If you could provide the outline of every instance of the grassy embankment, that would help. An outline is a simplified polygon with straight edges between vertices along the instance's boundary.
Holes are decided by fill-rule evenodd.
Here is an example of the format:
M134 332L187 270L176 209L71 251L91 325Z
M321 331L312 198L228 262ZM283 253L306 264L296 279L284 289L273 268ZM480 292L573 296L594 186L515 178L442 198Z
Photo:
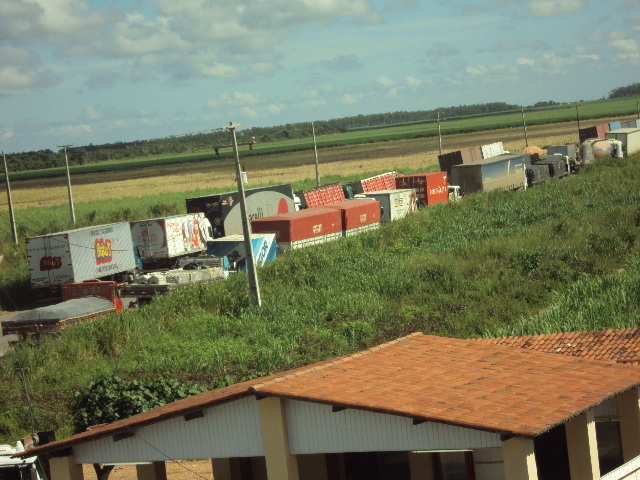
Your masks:
M213 387L359 350L414 331L459 337L515 333L636 326L640 317L640 251L637 244L640 233L640 155L623 161L609 159L589 167L580 174L519 193L507 192L473 195L456 204L437 205L376 231L322 246L291 252L259 271L264 305L260 311L250 306L244 274L222 282L190 286L158 299L147 307L65 330L58 336L31 343L0 359L0 441L10 441L29 431L29 419L17 369L24 369L40 429L55 429L60 437L70 433L69 401L73 391L102 375L137 377L169 375L184 381L197 381Z
M438 129L436 121L431 120L422 122L382 126L371 128L358 128L341 134L318 136L317 141L318 148L324 148L438 136ZM70 170L73 175L125 170L172 165L178 163L190 163L207 162L216 157L212 150L205 152L151 156L142 158L115 160L92 164L71 166ZM522 126L522 116L520 110L483 115L475 115L442 120L441 125L441 135L448 135L493 130ZM582 102L579 113L581 121L636 114L636 98L616 98L618 99ZM526 122L528 126L565 122L572 122L576 120L576 111L575 104L565 104L548 107L532 108L526 110ZM252 151L243 152L243 158L308 150L311 146L311 140L307 138L255 144ZM23 180L64 176L66 171L63 167L41 170L34 170L10 173L10 180ZM232 158L231 149L220 150L220 159ZM0 183L4 183L3 176Z

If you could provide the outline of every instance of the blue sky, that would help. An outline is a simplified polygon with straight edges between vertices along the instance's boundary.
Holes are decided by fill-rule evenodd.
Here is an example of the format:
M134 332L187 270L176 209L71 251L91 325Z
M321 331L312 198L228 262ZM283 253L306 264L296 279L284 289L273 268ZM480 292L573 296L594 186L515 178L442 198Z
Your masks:
M597 99L607 95L612 89L640 81L640 0L490 0L486 1L366 0L119 0L0 0L0 148L7 153L42 149L64 144L83 145L154 138L208 130L235 122L250 127L329 119L353 115L500 101L528 105L542 100L569 101Z

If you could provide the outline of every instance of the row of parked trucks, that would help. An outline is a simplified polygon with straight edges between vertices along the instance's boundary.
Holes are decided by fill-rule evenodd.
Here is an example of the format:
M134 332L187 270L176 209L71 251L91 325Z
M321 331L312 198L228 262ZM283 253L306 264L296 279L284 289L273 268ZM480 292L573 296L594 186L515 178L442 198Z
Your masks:
M95 226L30 238L26 241L32 289L58 291L65 303L90 296L107 299L115 311L139 303L145 302L182 284L225 278L231 272L246 269L246 257L238 192L227 192L185 199L187 213L169 217ZM482 191L523 189L551 179L561 178L579 167L583 160L573 144L548 146L544 158L537 154L505 152L501 142L446 153L439 156L441 171L406 175L389 172L343 185L337 183L295 193L290 185L278 185L245 190L247 210L252 230L252 247L257 266L265 265L287 250L328 242L377 228L383 223L399 219L422 207L459 199L463 195ZM83 305L70 311L44 311L2 322L3 335L49 331L93 318ZM596 157L602 155L598 142L588 139ZM109 313L112 309L99 304L94 310L96 315ZM635 143L635 136L628 136L626 144L627 152Z

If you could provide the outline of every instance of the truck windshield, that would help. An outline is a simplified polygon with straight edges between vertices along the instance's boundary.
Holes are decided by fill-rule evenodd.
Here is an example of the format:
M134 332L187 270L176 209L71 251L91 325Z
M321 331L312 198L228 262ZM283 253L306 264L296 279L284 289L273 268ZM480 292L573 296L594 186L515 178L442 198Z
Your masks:
M31 465L14 465L10 466L0 466L0 480L31 480L38 477L32 477L32 469Z

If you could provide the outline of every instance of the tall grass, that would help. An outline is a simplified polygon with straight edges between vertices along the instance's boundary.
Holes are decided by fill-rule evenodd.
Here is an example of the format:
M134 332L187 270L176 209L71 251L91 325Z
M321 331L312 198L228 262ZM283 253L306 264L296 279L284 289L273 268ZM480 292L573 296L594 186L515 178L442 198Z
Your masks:
M638 324L637 304L640 221L640 158L601 161L575 176L521 192L502 192L472 195L457 203L436 205L374 231L316 247L290 252L258 271L264 303L260 309L251 306L245 275L238 274L226 281L187 286L140 309L64 330L57 336L27 343L0 360L0 439L11 440L27 430L18 368L25 372L37 410L39 428L56 429L60 436L71 433L69 403L73 391L101 375L147 377L161 374L214 387L351 352L416 331L448 336L464 337L503 332L532 332L545 329L592 328L612 319L615 326L634 326Z

